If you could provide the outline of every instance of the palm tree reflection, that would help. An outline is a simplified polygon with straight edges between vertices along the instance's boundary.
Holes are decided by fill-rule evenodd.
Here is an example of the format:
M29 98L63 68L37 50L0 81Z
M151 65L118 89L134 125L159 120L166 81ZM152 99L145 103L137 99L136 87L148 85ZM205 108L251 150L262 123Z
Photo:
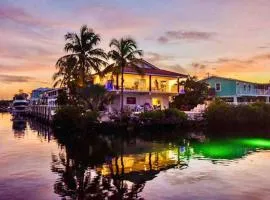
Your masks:
M54 186L55 193L65 198L80 199L107 199L111 200L118 199L142 199L140 195L147 181L154 179L159 172L173 167L181 168L188 165L184 162L180 160L180 152L175 149L171 150L154 150L153 143L143 141L136 139L136 142L129 143L122 138L101 137L91 135L91 138L80 140L65 141L58 138L58 142L63 145L59 155L52 155L52 171L60 175Z

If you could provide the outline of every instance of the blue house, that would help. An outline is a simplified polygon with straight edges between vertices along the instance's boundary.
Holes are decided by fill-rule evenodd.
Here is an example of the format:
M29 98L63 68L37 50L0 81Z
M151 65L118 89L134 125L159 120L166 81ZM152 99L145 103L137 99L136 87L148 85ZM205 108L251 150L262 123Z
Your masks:
M214 95L226 101L226 102L239 103L244 103L261 101L269 103L270 91L270 84L268 83L264 84L260 83L256 83L234 79L216 76L211 76L207 78L200 81L202 81L207 82L212 92L213 91L214 91Z
M36 89L31 92L30 103L31 104L35 105L40 98L43 93L49 91L53 89L50 88L38 88Z

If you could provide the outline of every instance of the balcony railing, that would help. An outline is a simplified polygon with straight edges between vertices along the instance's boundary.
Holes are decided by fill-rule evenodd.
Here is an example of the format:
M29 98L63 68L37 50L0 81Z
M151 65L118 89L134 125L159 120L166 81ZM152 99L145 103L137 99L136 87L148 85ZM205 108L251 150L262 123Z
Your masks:
M238 95L242 95L253 96L265 96L270 95L270 90L258 89L254 89L248 90L238 89L237 92Z
M169 87L155 88L156 87L150 89L149 91L149 87L132 87L124 86L124 91L139 92L144 92L161 93L176 93L176 94L178 93L177 88L178 87L174 87L168 88ZM116 91L121 90L121 86L118 87L118 90L115 84L114 86L110 87L105 87L110 91Z

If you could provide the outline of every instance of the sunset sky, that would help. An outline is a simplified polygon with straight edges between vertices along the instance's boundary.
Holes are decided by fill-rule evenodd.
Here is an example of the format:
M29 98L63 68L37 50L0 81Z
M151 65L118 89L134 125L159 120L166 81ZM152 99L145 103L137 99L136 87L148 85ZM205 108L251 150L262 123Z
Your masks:
M101 35L102 39L100 47L107 49L110 39L114 37L131 36L137 40L140 49L144 50L144 58L161 68L184 73L205 77L207 73L258 82L270 82L270 0L264 0L75 0L0 0L0 99L11 98L20 88L27 92L37 87L52 86L52 75L55 70L54 66L58 58L64 54L64 35L68 32L77 32L84 23Z

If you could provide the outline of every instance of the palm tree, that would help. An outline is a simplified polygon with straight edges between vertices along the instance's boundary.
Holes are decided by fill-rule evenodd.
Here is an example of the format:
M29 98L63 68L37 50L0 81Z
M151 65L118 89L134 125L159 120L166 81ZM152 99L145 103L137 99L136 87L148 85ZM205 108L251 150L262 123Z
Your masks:
M136 65L138 60L137 56L141 57L143 53L142 50L138 50L136 41L130 38L121 38L120 40L114 39L112 39L109 46L110 46L112 50L108 53L109 58L113 59L113 64L110 65L103 71L108 72L112 72L112 73L117 75L117 79L120 72L121 74L121 115L123 112L123 104L124 74L124 70L126 66L132 67L137 71L140 73L143 73L141 69Z
M63 83L69 79L80 79L81 83L79 84L82 86L86 84L88 76L94 71L99 74L101 72L100 68L106 65L107 54L100 48L96 48L100 41L100 36L90 29L85 25L83 25L80 30L80 34L74 33L67 33L65 36L66 43L64 49L68 54L58 59L56 65L59 70L56 76L57 77L64 77L65 81Z
M95 84L82 88L80 88L76 91L78 91L78 94L84 105L86 105L86 109L89 109L93 111L98 111L103 108L111 102L113 98L112 94L108 92L104 86L96 84Z
M76 57L74 57L70 56L70 57L63 58L58 60L56 64L56 68L59 70L53 75L54 87L60 86L61 87L65 86L69 87L72 82L77 82L79 78L79 74L75 71L75 68L77 61Z

